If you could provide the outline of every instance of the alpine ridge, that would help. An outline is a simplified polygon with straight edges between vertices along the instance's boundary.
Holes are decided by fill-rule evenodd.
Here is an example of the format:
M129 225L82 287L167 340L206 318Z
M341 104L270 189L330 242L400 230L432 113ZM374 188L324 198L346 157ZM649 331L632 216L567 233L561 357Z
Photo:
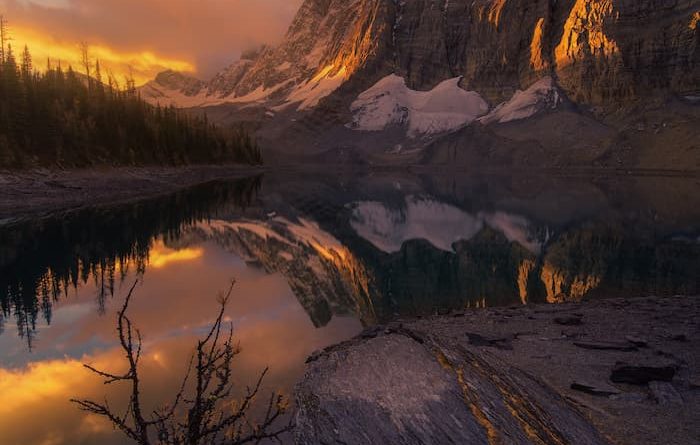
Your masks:
M577 119L601 121L610 131L599 131L590 145L598 145L634 125L627 116L640 113L636 106L673 100L679 111L697 119L697 99L700 88L700 0L305 0L280 45L248 53L207 83L176 73L163 73L140 90L148 101L184 107L210 107L215 118L231 120L236 112L217 113L217 108L260 109L265 119L275 124L262 138L286 141L296 146L309 145L309 140L324 148L343 130L348 146L357 145L365 129L352 124L358 122L356 102L364 94L388 83L389 76L402 79L405 90L384 90L379 95L420 97L440 108L430 93L449 79L458 79L458 88L479 95L488 106L473 117L458 119L448 112L449 123L431 121L423 135L415 131L426 126L411 117L410 109L421 109L421 105L392 100L393 109L383 110L388 125L379 128L399 134L381 140L386 152L403 153L436 138L436 127L444 135L466 127L480 117L481 126L523 119L564 107L581 115ZM493 117L494 111L518 107L507 119ZM684 129L673 138L688 139ZM538 94L523 94L535 88ZM481 109L475 101L470 108ZM615 114L624 108L625 116ZM422 139L420 144L409 140Z

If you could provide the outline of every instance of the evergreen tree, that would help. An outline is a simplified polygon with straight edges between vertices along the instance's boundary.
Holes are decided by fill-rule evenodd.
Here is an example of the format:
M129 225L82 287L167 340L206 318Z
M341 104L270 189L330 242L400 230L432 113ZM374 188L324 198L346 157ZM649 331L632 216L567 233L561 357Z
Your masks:
M22 56L21 69L22 75L25 79L29 78L31 74L33 69L32 62L32 58L27 45L25 45L24 50Z
M34 166L68 166L156 164L221 163L234 162L257 164L262 162L260 151L250 135L241 128L222 129L215 126L205 117L197 117L175 109L151 106L139 97L135 88L132 75L128 76L124 91L120 88L111 72L107 71L108 87L103 84L100 64L87 61L83 67L96 76L89 80L69 67L65 72L59 62L55 68L49 59L45 73L35 73L30 50L25 47L18 67L11 45L7 45L0 68L0 168Z

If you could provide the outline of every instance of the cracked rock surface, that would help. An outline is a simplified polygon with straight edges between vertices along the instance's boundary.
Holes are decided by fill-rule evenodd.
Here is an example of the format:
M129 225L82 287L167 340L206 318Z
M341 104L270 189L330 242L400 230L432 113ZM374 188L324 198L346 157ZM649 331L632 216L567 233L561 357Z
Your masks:
M610 300L548 306L526 306L475 311L396 323L368 330L356 339L329 348L309 358L307 373L297 389L297 443L400 444L438 443L579 444L695 444L700 436L698 417L700 398L696 379L700 357L698 320L700 299L675 297ZM645 370L645 378L633 383L614 382L611 375L621 368ZM581 348L574 343L630 345L624 348ZM563 317L580 318L581 324L563 325L554 321ZM506 349L500 339L508 339Z

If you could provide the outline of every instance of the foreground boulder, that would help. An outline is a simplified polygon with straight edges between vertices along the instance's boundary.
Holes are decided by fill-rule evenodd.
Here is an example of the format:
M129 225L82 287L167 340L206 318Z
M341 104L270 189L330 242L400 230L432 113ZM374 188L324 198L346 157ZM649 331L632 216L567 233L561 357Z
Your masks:
M362 339L344 344L312 359L306 378L298 388L297 443L312 444L340 443L345 444L399 444L452 443L475 444L488 443L539 444L607 444L591 425L561 397L542 382L493 358L480 357L459 346L399 330L386 333L368 340Z
M696 445L700 432L700 397L698 373L700 366L700 299L683 297L665 298L616 299L552 305L533 305L466 311L400 322L368 329L357 338L311 356L305 377L297 388L297 444L444 444L588 444L611 443L623 445ZM581 324L558 324L554 320L570 317L581 319Z

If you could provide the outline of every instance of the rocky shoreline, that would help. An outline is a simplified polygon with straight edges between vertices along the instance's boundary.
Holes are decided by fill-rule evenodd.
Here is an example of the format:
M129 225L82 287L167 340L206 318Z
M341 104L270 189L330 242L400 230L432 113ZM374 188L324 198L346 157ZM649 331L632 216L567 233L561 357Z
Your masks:
M28 218L40 218L56 212L76 210L85 207L119 204L157 196L211 181L236 179L261 173L262 168L238 165L223 166L206 165L202 166L170 167L131 167L97 168L74 170L56 170L0 171L0 224Z
M309 358L306 375L297 387L297 443L384 443L455 443L698 444L700 436L700 299L691 297L616 299L554 305L535 305L478 310L394 323L365 330L359 337L317 353Z

